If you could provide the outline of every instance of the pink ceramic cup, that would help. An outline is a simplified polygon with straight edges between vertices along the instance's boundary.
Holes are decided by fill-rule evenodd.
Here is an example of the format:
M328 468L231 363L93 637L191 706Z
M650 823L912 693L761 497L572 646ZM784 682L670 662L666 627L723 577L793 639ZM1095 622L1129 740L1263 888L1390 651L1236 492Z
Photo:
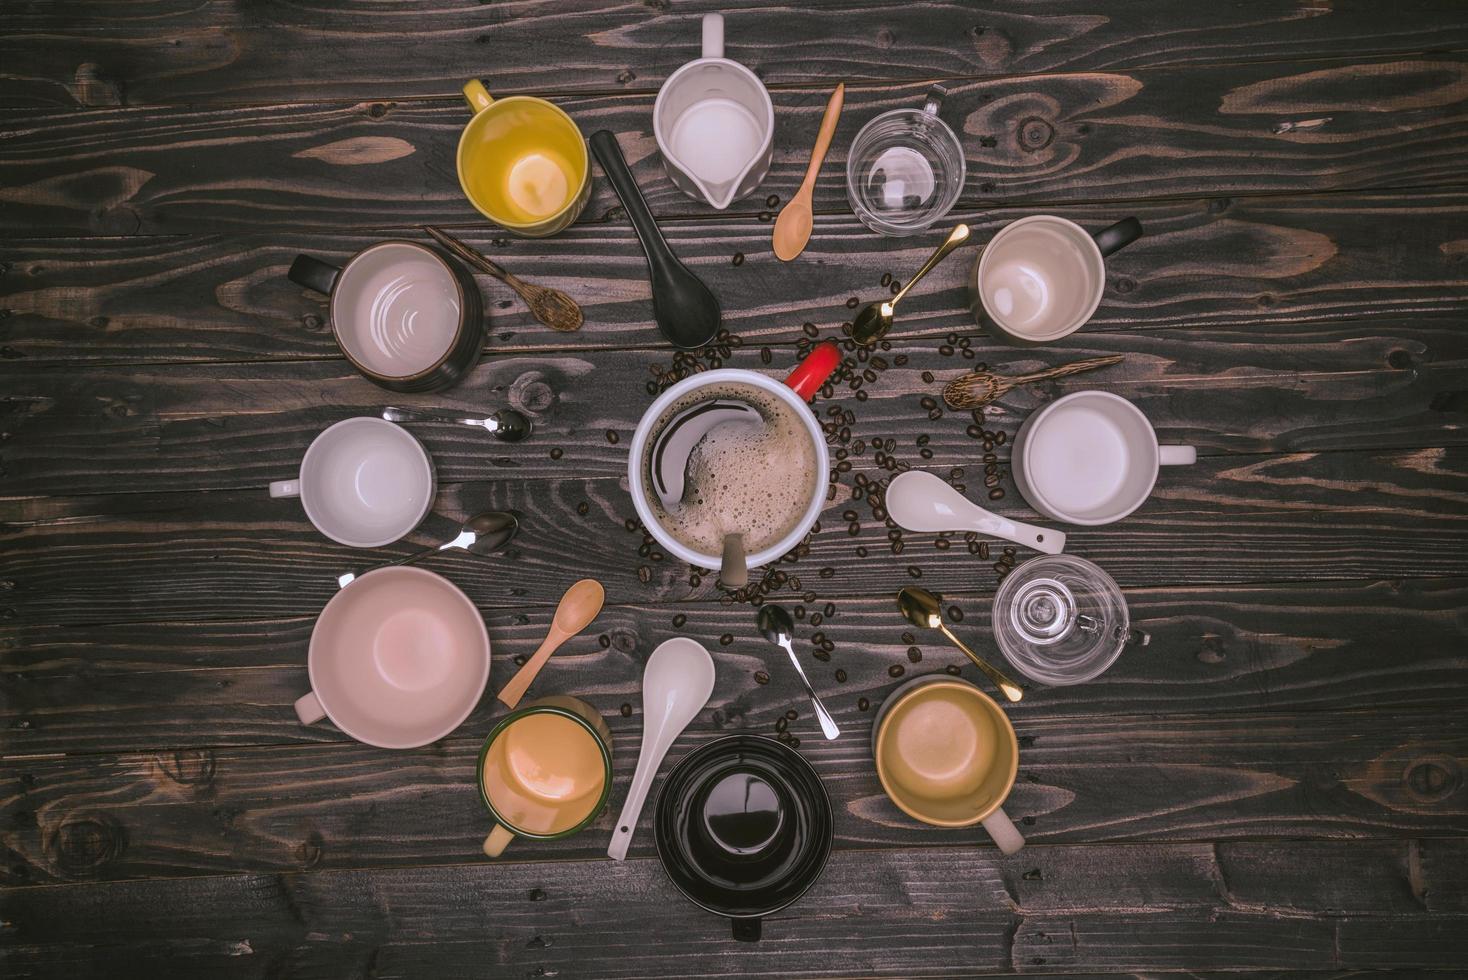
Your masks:
M300 723L308 725L328 718L350 737L371 745L394 749L420 747L447 736L467 718L482 697L490 672L490 642L481 616L466 595L444 577L415 567L392 567L365 573L332 597L318 618L309 645L308 663L311 691L294 703Z

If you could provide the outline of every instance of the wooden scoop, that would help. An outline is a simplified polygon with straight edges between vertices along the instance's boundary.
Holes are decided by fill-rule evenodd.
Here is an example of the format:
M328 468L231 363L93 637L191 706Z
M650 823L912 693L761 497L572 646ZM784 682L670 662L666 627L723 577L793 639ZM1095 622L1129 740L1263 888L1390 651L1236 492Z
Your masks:
M805 177L799 189L778 215L773 231L773 251L783 261L791 261L801 253L808 242L813 228L812 194L815 181L830 145L844 103L844 83L837 86L830 98L823 117Z
M579 633L593 621L602 609L605 597L603 586L595 580L586 579L575 582L561 598L546 638L541 645L498 694L498 698L511 709L516 707L528 688L554 651L568 639Z

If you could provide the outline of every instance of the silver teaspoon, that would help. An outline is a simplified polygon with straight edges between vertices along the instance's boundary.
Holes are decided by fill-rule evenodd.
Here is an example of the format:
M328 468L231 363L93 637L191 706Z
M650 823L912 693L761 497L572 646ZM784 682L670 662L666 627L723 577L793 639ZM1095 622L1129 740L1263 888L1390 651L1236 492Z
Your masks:
M382 410L381 418L395 423L418 422L459 424L484 428L498 440L506 442L517 442L526 438L531 432L531 424L528 418L521 413L512 409L503 409L485 418L470 418L389 406Z
M784 648L796 670L811 701L826 739L833 740L839 737L840 730L814 690L791 645L794 623L789 613L781 606L767 603L760 607L757 620L760 631L767 640Z
M463 550L471 554L483 556L502 548L515 536L519 528L518 520L514 514L506 512L486 512L471 518L464 523L456 537L439 546L422 550L413 554L354 573L348 572L338 577L338 586L344 588L360 575L382 568L411 564L431 555L452 550Z

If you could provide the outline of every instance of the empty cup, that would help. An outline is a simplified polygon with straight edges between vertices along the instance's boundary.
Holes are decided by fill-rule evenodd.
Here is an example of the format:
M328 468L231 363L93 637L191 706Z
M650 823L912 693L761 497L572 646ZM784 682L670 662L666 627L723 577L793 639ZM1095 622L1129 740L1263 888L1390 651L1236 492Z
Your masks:
M966 166L961 144L951 128L937 116L947 90L937 84L930 89L922 109L897 109L876 116L857 133L847 159L847 187L849 200L857 217L869 228L888 237L904 237L922 232L947 214L958 200L965 180Z
M270 497L300 497L309 520L326 536L342 544L365 549L393 543L413 530L426 516L434 500L437 480L427 452L409 432L380 418L360 417L340 421L317 435L304 455L297 479L271 482Z
M1020 493L1035 510L1055 520L1078 525L1103 525L1122 519L1137 509L1149 496L1162 465L1187 465L1196 462L1196 450L1189 445L1160 445L1148 417L1128 401L1110 392L1087 390L1064 396L1029 416L1019 429L1013 448L1013 474Z
M666 171L677 187L688 195L721 210L755 190L767 174L772 159L774 118L772 99L758 77L744 65L724 57L724 22L721 14L707 14L702 20L702 57L677 68L660 89L654 105L654 133Z

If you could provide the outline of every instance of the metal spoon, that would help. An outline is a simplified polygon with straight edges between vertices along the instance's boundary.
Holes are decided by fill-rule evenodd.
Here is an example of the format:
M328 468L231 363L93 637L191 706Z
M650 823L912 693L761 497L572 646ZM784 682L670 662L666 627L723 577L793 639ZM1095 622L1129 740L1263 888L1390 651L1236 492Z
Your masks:
M539 672L555 650L567 640L579 633L595 619L603 607L606 594L603 587L597 580L584 579L575 583L565 592L558 605L550 628L544 641L499 693L498 697L508 708L515 708Z
M651 288L654 320L666 339L678 348L695 349L710 343L718 332L720 321L720 304L706 284L683 265L664 240L627 164L614 134L607 130L600 130L590 136L589 143L630 220L646 255Z
M439 546L422 550L399 559L393 560L356 573L346 573L338 577L339 588L350 584L359 575L382 568L411 564L436 553L459 549L475 555L487 555L505 546L518 532L519 526L517 516L508 512L485 512L471 518L463 524L459 533L455 538Z
M947 238L935 251L911 279L889 300L871 303L859 311L853 323L851 336L858 344L869 345L877 343L893 326L895 307L912 288L949 254L968 239L971 229L965 224L959 224L949 234Z
M512 409L503 409L486 418L470 418L390 406L382 409L381 418L395 423L410 422L448 423L482 427L497 439L506 442L519 442L530 434L532 426L528 418L521 413Z
M624 860L651 785L664 758L678 736L696 717L709 700L715 684L715 666L707 650L693 639L676 637L661 643L649 657L642 679L643 727L638 764L608 849L608 855L616 861Z
M957 647L969 657L1010 702L1019 702L1023 695L1021 688L1000 671L979 656L953 633L942 620L941 607L941 596L919 588L908 587L901 590L897 596L897 606L908 621L922 628L938 629Z
M766 639L784 648L796 670L810 698L826 739L833 740L839 737L840 730L812 687L791 645L794 623L789 613L781 606L767 603L760 607L757 620L759 630Z

